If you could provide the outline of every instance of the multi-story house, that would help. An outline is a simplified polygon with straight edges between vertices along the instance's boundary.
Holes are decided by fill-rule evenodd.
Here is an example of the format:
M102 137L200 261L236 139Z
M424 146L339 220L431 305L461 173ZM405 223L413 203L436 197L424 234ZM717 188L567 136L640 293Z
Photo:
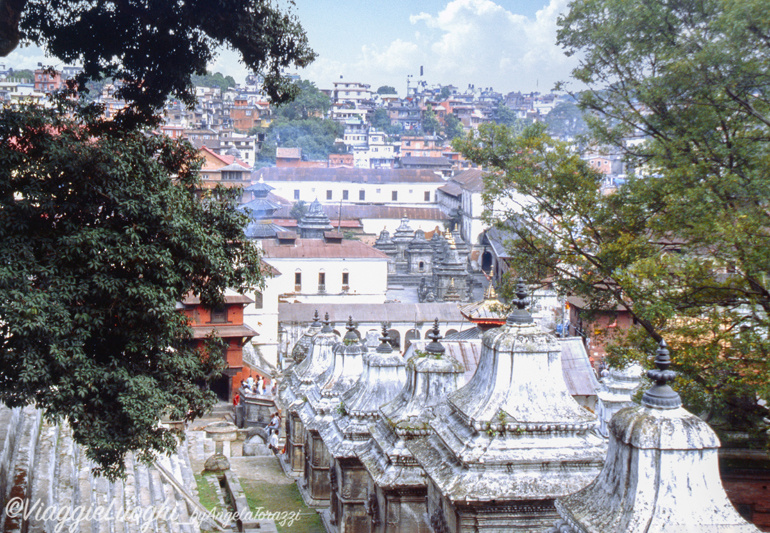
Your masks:
M358 107L372 100L372 92L369 84L365 84L354 82L337 81L333 84L334 86L331 97L333 103L351 103Z
M51 71L44 69L36 69L34 73L34 88L36 92L45 93L50 93L64 88L64 83L60 71Z

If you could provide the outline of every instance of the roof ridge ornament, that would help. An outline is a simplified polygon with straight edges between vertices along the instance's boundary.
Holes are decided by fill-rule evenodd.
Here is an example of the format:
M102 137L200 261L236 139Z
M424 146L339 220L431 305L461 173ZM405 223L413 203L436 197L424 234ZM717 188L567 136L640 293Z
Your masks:
M314 313L313 320L311 327L318 327L320 328L322 324L321 325L319 314L317 308Z
M379 339L381 343L376 350L377 353L392 353L393 351L392 345L390 343L390 338L388 334L388 327L387 323L383 322L382 325L382 335Z
M436 316L433 327L430 331L426 336L432 340L426 347L426 352L434 355L437 357L441 357L445 351L445 347L438 341L443 338L440 334L439 327L439 321Z
M517 280L516 293L515 291L516 297L512 302L516 307L509 315L506 321L506 325L521 324L528 324L533 322L533 319L531 315L526 309L529 303L529 299L527 298L528 292L526 285L522 277Z
M330 316L328 312L328 310L325 314L323 323L323 327L321 331L321 332L325 333L329 333L333 331L332 327L331 326Z
M349 319L346 325L347 332L345 335L343 340L346 341L358 342L359 339L357 334L354 332L357 326L353 321L351 316L349 316Z
M667 347L665 340L661 340L658 347L655 358L655 364L657 368L648 371L646 376L655 381L654 385L644 393L641 402L646 407L662 409L674 409L682 406L681 396L667 384L676 378L676 372L669 370L671 364L670 353Z

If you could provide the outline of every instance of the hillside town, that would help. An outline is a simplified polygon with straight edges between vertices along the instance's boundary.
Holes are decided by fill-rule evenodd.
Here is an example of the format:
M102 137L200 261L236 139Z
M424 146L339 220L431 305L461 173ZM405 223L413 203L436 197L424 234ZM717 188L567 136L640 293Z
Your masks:
M341 78L329 88L303 84L304 94L323 99L292 118L266 96L259 76L249 75L244 83L195 85L195 106L169 98L151 134L190 141L200 162L197 196L204 199L222 187L236 190L244 237L259 250L265 285L245 293L227 289L222 306L208 307L199 295L189 294L176 305L193 332L190 342L203 349L212 334L223 341L224 373L209 384L219 403L202 420L188 424L166 418L162 423L187 434L177 453L149 464L132 455L128 478L112 481L95 476L67 426L48 423L37 410L0 407L0 503L19 493L85 507L119 501L118 509L164 506L177 510L177 520L151 519L130 527L113 516L105 530L204 531L295 531L270 513L254 518L256 486L274 487L277 494L298 493L296 507L309 517L306 531L337 533L593 532L624 531L770 531L770 468L766 452L739 445L725 449L708 423L683 407L669 367L678 356L661 340L648 371L636 363L619 369L608 364L607 344L638 322L624 306L598 309L581 296L559 293L548 278L524 281L511 266L511 233L488 219L490 170L468 160L452 142L493 123L515 128L541 123L601 176L600 194L615 194L630 172L618 148L582 144L585 127L573 96L561 92L499 93L491 87L432 85L425 76L408 78L401 89ZM21 71L0 64L0 104L52 106L52 97L80 72L79 66ZM115 96L120 82L109 79L88 94L109 121L127 105ZM326 121L334 135L324 145L304 144L282 127L301 128L300 119ZM56 521L33 516L26 525L6 511L0 517L3 531L49 531ZM628 147L645 141L636 131L619 141ZM210 511L216 506L236 513L223 521ZM512 283L514 293L503 299L499 293Z

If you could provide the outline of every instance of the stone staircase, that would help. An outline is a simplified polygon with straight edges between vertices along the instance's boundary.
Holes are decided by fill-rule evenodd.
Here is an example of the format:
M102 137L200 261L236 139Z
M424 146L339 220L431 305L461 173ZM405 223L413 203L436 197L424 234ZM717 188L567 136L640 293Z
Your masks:
M126 459L127 477L114 483L92 474L93 464L72 438L71 431L67 424L54 425L43 420L40 411L30 407L10 409L0 405L0 529L5 532L53 532L57 526L65 530L89 533L132 533L142 531L185 533L199 533L200 526L190 504L156 468L142 464L131 454ZM184 442L174 456L158 458L159 462L197 502L197 489ZM26 502L28 515L25 519L21 512L13 514L14 502Z

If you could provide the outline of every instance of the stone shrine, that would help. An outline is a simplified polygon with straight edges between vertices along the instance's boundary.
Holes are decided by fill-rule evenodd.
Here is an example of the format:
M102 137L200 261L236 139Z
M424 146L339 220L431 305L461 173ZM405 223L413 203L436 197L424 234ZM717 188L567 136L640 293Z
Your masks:
M405 380L405 363L399 353L393 351L387 335L387 327L383 324L383 334L380 338L381 343L374 352L369 352L364 359L364 370L356 384L342 396L341 407L337 416L322 430L322 436L331 458L331 469L329 473L331 488L329 508L320 513L328 530L341 532L367 531L371 518L367 513L366 506L368 494L368 476L356 453L356 444L368 441L370 437L369 424L378 417L380 406L394 398L402 390Z
M312 337L308 354L304 360L293 367L293 371L284 379L285 388L281 389L280 398L282 403L286 408L285 432L286 438L285 452L281 457L284 468L290 475L302 477L305 467L305 433L304 422L301 417L302 409L306 401L308 391L314 387L318 387L316 380L326 372L333 363L334 354L333 350L339 341L330 324L327 312L322 329Z
M330 491L329 472L331 459L324 435L332 424L333 416L339 412L341 396L355 385L363 373L363 357L367 350L359 340L353 320L349 317L346 333L342 341L333 348L334 361L327 371L318 378L319 386L310 389L307 394L307 400L303 406L300 415L305 427L305 453L306 459L303 480L300 484L300 488L306 501L314 505L323 505L329 498Z
M443 412L430 422L430 436L406 443L409 449L427 474L427 511L434 531L449 532L507 531L530 532L542 531L558 518L553 501L588 485L600 471L605 450L603 440L592 432L596 422L595 415L578 405L570 395L562 376L560 345L554 337L540 329L526 310L527 303L525 285L520 281L517 290L516 308L509 316L504 326L487 331L483 337L479 365L472 379L464 386L448 396Z
M633 533L674 532L693 533L713 533L720 532L751 533L760 531L744 520L728 500L720 480L717 454L720 443L715 433L706 423L683 408L680 397L667 383L676 377L669 369L670 359L665 343L661 341L655 361L657 368L648 372L648 376L657 383L642 396L642 404L623 409L614 416L609 424L610 442L604 467L596 480L582 490L557 500L556 504L561 520L549 531L553 533L602 533L610 531Z
M430 431L430 422L436 415L436 409L446 397L464 383L463 374L464 368L458 361L445 353L445 347L439 342L440 338L437 319L431 336L432 342L427 345L424 352L418 352L406 363L407 382L400 394L393 400L381 407L379 416L371 427L372 439L357 446L357 455L369 474L367 512L371 519L369 523L371 527L360 531L384 533L430 533L431 529L428 523L426 502L427 488L425 473L410 451L407 443L414 439L426 438Z

